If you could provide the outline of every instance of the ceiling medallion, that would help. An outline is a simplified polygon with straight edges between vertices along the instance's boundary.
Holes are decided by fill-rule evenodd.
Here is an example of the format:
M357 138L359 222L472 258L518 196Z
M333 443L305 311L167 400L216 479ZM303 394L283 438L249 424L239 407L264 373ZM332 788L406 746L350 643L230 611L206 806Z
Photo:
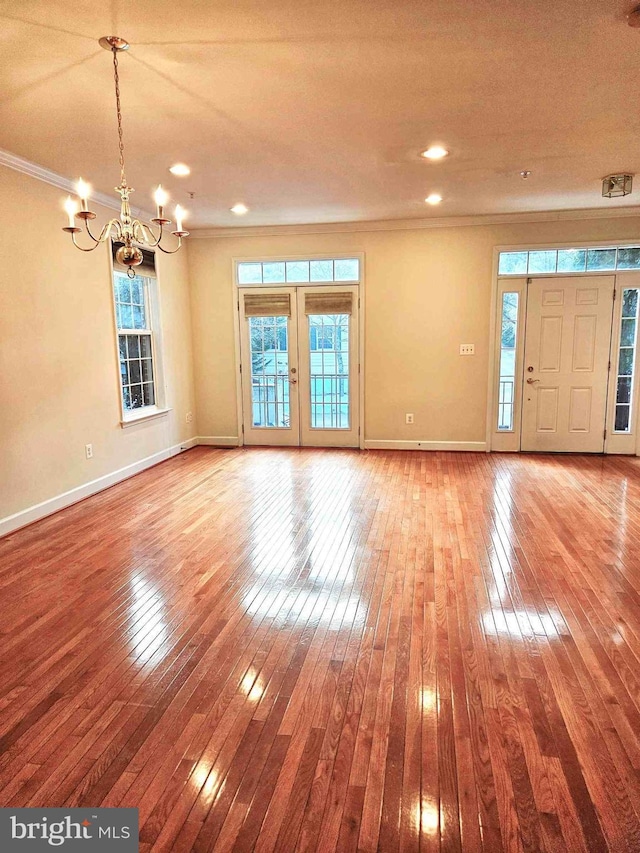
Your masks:
M119 36L101 37L99 43L103 48L112 52L119 142L120 185L114 189L120 196L121 208L120 217L112 219L104 225L98 237L91 232L88 222L96 218L96 214L89 210L88 203L91 188L80 179L77 185L77 192L80 202L80 210L76 200L68 196L65 206L70 222L63 230L71 234L74 245L83 252L92 251L111 237L124 244L117 250L116 260L127 267L128 277L136 276L133 268L143 262L143 253L136 243L159 249L165 253L172 254L178 251L182 244L182 238L188 236L189 232L183 229L183 220L185 213L178 204L175 209L176 229L170 232L179 239L177 247L170 250L161 245L165 229L172 221L164 216L164 207L169 199L167 194L160 185L154 195L157 207L156 216L150 221L159 227L157 236L149 226L132 218L129 197L134 190L128 185L125 173L125 164L118 66L118 53L129 50L129 44ZM83 229L75 224L76 219L84 222L84 229L93 243L87 249L77 244L76 235Z

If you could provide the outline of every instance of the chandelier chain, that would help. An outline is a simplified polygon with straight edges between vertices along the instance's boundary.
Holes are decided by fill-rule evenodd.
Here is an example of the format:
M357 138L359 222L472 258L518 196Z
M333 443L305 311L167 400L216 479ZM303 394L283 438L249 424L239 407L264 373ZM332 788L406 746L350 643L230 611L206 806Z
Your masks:
M120 92L118 68L117 50L114 46L112 49L113 55L114 73L118 128L119 148L119 160L121 172L121 187L127 187L125 172L124 145L123 139L122 116L120 98Z

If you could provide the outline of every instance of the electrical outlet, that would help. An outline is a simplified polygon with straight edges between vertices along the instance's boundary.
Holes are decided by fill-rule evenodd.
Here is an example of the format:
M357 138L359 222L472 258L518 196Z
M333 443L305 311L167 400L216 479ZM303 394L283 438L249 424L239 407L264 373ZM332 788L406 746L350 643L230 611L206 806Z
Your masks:
M405 418L406 424L414 424L414 414L412 413L406 413Z
M186 413L186 423L192 423L193 421L193 413L190 411Z
M86 458L89 459L93 458L93 449L92 444L86 444L85 446L85 450Z
M459 355L475 355L475 344L460 344Z

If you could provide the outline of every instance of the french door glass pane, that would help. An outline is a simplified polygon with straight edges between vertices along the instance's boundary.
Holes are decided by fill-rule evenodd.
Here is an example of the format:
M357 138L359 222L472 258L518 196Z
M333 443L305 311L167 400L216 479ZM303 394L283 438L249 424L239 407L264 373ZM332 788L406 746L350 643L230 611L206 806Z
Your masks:
M290 428L289 342L287 316L276 316L272 317L248 317L250 337L251 365L252 416L253 428Z
M349 396L349 314L337 315L309 315L309 335L311 427L317 429L349 429L350 423Z

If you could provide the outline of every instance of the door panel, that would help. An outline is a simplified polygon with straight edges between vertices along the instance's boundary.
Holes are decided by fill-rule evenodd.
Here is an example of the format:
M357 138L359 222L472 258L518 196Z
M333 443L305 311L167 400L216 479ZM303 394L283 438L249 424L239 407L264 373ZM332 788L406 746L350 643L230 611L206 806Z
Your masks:
M357 286L339 287L298 287L298 324L299 338L301 444L305 446L359 447L358 290Z
M533 279L528 286L525 355L525 377L522 422L522 449L530 451L573 452L603 452L612 320L614 276L596 276L587 278Z
M299 426L297 388L297 360L296 297L295 288L260 289L259 294L242 290L239 296L244 428L244 443L250 445L298 446L299 442ZM261 302L253 304L257 297Z

